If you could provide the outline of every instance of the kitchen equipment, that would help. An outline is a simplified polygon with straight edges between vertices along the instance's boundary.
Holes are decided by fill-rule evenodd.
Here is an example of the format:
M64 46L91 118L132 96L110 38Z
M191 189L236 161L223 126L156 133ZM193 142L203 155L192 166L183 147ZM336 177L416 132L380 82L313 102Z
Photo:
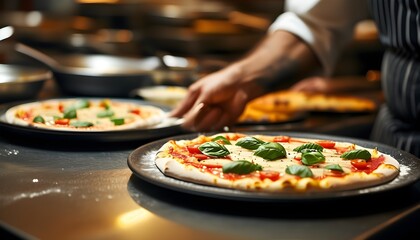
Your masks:
M14 32L14 28L10 26L5 26L7 27L0 28L0 41L7 39L12 36Z
M145 20L147 24L145 27L145 40L148 44L157 48L172 52L194 54L215 53L237 53L249 49L259 41L265 33L270 21L264 14L256 13L246 13L235 10L237 8L226 2L202 1L185 5L186 4L153 4L145 14Z
M50 56L40 51L21 43L17 43L15 49L19 52L39 61L47 66L51 69L60 88L66 93L74 95L106 97L128 97L132 90L141 87L150 86L163 83L171 85L187 85L196 79L196 65L193 60L185 58L181 58L186 63L180 67L177 63L168 63L163 68L159 57L154 56L142 58L134 58L117 56L93 54L80 54L58 55Z
M35 98L42 88L46 80L51 79L52 75L51 71L47 69L30 67L15 65L7 64L0 64L0 102L5 102L19 100L24 100L28 99Z

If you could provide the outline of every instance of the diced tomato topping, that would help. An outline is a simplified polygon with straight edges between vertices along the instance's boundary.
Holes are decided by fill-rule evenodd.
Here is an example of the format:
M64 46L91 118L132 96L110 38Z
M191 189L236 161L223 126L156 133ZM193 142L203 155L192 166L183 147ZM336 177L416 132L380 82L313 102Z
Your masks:
M301 161L301 155L295 155L294 159L300 161Z
M290 141L290 137L288 136L276 136L275 138L274 136L273 142L288 142Z
M259 172L260 176L260 179L263 180L267 178L273 181L275 181L279 179L280 177L280 173L278 171L264 170L266 171L261 171Z
M316 142L318 144L324 148L326 148L330 149L335 147L335 142L327 140L320 140Z
M202 153L198 154L193 154L193 157L197 158L199 160L203 160L211 158L210 157L204 154L200 154Z
M60 125L69 125L70 121L69 119L63 118L59 118L61 119L56 119L55 122L55 124Z
M63 104L60 103L58 106L58 110L61 112L64 112L64 108Z
M22 110L18 110L20 111L17 111L16 116L19 118L26 120L30 119L32 114L30 113L32 112Z
M132 109L130 112L134 114L140 115L140 109Z
M384 162L385 158L382 154L381 156L380 156L376 158L371 158L370 160L358 159L351 160L351 164L352 164L356 171L362 171L368 173L370 173L376 169Z
M363 159L355 159L351 160L351 162L352 166L359 170L362 170L367 168L368 166L367 161Z
M187 149L189 153L194 154L202 154L202 153L198 148L198 146L187 146Z

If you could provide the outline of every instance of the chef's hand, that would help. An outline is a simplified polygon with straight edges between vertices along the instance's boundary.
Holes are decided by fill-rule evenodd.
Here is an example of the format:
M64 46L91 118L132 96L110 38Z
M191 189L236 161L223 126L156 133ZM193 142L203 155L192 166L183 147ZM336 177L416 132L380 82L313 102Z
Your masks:
M243 111L246 105L249 101L266 93L272 91L281 84L300 79L321 65L314 53L308 45L299 38L289 32L278 30L266 36L252 51L243 58L233 63L227 67L219 71L204 77L192 85L190 87L186 98L178 107L171 112L171 116L184 118L183 127L188 130L197 131L206 131L219 130L235 123Z
M255 97L258 92L258 86L253 86L253 84L245 79L242 75L240 70L234 66L230 66L217 72L207 75L190 86L188 92L187 97L169 114L174 117L180 117L184 118L183 128L193 131L209 131L220 130L235 123L243 111L248 101Z

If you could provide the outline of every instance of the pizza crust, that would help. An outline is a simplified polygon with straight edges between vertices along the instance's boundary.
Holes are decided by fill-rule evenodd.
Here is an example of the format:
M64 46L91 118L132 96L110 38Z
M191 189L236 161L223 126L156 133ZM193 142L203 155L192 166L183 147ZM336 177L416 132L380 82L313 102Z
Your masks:
M289 90L282 90L276 92L270 93L250 101L246 106L244 111L241 115L238 120L240 123L245 122L274 122L289 121L296 118L298 113L301 117L303 112L336 112L340 113L355 112L373 112L377 110L377 105L373 100L356 96L335 94L315 93L302 92Z
M276 192L302 192L337 191L359 189L387 183L399 175L399 164L397 160L390 155L374 152L379 155L383 155L385 158L384 162L376 169L370 173L360 172L351 172L341 177L325 176L321 179L313 178L302 178L287 174L283 170L279 179L274 181L268 178L262 180L255 177L250 177L240 178L233 180L226 179L191 165L186 165L172 156L171 155L169 149L173 148L173 144L182 147L187 145L194 141L184 140L178 141L170 141L164 144L159 150L155 157L155 162L157 167L164 175L189 182L219 187L249 191ZM315 141L315 139L299 139L305 141ZM348 164L349 160L342 160L344 162ZM264 138L264 136L259 135L256 137ZM236 147L229 147L230 151ZM360 145L355 148L362 148ZM269 168L265 165L264 169ZM341 143L344 144L352 144L350 143Z

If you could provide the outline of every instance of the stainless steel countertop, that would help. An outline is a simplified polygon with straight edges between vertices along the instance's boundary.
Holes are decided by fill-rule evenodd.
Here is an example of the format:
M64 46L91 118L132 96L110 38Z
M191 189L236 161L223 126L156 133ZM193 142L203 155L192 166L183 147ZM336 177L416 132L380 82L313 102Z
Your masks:
M86 143L68 142L65 138L54 141L39 139L34 135L15 134L10 128L7 133L0 128L0 240L13 235L31 239L184 239L309 239L354 239L360 236L369 236L385 223L387 234L396 233L387 225L395 220L409 219L401 216L407 209L414 208L420 201L420 182L408 187L383 194L359 198L344 199L340 201L318 201L303 203L263 203L232 201L187 194L161 188L134 176L127 165L127 158L133 150L151 141L147 140L127 142ZM309 119L304 122L257 127L251 130L298 130L358 137L360 133L368 132L370 124L373 120L373 116L357 116L350 119L345 117L338 121L329 115ZM398 234L414 231L413 216L410 223L399 227ZM56 92L51 90L51 85L47 85L40 98L56 97ZM416 211L416 217L418 223L420 211ZM242 126L236 130L250 130Z
M132 151L146 142L139 142L128 144L97 144L77 146L73 144L44 142L16 139L12 136L0 136L0 222L3 227L2 234L13 233L30 238L49 239L175 239L243 239L308 239L352 239L386 222L419 202L420 196L420 183L383 196L334 202L310 202L301 206L291 203L266 203L262 204L213 199L172 191L158 187L135 177L127 166L127 157Z

